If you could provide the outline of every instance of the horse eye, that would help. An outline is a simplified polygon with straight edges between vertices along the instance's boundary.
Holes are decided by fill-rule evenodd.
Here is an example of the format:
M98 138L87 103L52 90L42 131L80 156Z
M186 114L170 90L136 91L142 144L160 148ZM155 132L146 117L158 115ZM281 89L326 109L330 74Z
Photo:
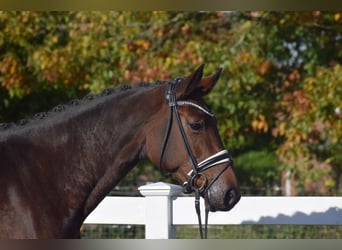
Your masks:
M203 122L193 122L195 123L190 123L189 125L192 130L197 131L203 130L204 126Z

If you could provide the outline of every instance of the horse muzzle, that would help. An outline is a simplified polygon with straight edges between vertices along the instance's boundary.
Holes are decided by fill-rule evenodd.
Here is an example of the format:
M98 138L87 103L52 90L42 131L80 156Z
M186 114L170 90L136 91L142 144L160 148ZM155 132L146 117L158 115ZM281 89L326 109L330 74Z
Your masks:
M240 192L238 188L228 188L226 189L219 185L212 185L212 187L208 190L207 191L204 198L205 198L206 207L209 211L213 212L218 211L228 211L232 209L238 202L240 200L241 196Z
M183 193L190 193L194 192L194 189L198 189L202 197L204 197L206 206L207 209L212 212L219 211L228 211L232 209L238 202L240 200L241 196L240 192L238 188L227 188L227 185L223 185L223 184L219 182L211 184L209 187L207 177L203 174L198 174L192 178L189 182L185 182L183 185Z
M183 189L184 193L198 192L201 196L205 198L207 209L211 211L230 211L240 199L241 197L233 168L233 162L227 150L223 150L209 157L205 160L198 164L196 169L189 172L189 177L188 181L183 183ZM210 178L207 178L210 174L203 171L213 168L216 169Z

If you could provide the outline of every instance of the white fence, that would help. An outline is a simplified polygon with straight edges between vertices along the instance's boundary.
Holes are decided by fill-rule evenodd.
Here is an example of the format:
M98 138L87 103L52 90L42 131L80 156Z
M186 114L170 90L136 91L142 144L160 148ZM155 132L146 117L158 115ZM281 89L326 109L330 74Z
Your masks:
M92 213L86 218L85 223L98 224L130 224L145 225L145 239L166 239L175 238L175 234L174 225L197 225L198 221L194 206L194 197L182 197L182 189L180 186L159 182L139 187L139 190L144 197L106 197ZM209 214L209 225L253 224L300 224L311 225L315 224L328 225L342 225L342 197L302 196L283 196L261 197L242 197L238 204L229 212L217 212ZM201 204L202 218L204 218L204 202L202 199Z

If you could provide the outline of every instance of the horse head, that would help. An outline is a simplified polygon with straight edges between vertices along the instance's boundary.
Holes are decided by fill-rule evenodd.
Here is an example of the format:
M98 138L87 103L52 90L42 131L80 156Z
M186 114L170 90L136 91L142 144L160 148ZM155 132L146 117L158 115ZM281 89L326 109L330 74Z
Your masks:
M203 65L185 78L176 78L168 83L165 90L164 101L157 115L158 117L151 126L146 138L147 152L151 161L160 167L161 171L168 174L183 184L184 192L188 193L193 192L198 192L205 200L207 210L214 211L227 211L233 208L240 198L240 194L239 187L234 170L232 159L227 150L225 150L217 129L217 122L214 115L204 101L203 97L207 95L212 89L218 80L221 72L221 69L211 76L203 77Z

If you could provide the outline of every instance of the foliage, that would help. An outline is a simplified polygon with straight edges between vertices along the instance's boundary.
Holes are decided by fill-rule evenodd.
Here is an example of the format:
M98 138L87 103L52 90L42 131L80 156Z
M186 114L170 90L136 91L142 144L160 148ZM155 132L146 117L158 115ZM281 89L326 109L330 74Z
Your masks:
M339 193L342 168L341 149L341 104L342 14L333 12L142 12L95 11L91 12L44 12L24 11L20 12L0 12L0 121L16 120L50 108L58 103L79 97L89 92L97 92L109 86L116 87L125 83L134 84L141 81L152 81L185 75L202 63L206 63L205 74L211 74L221 66L224 70L218 85L207 99L218 119L219 130L225 144L233 154L242 184L252 186L256 189L268 187L280 181L280 171L290 170L298 181L298 193ZM150 178L158 176L148 169ZM141 174L141 170L136 170L133 174ZM130 182L135 178L128 175Z
M251 150L241 154L234 162L238 167L236 170L239 177L245 181L241 187L245 194L252 195L263 193L269 195L274 195L278 194L279 186L279 180L280 172L279 163L276 156L274 152L269 152L265 150L261 151L255 151Z

